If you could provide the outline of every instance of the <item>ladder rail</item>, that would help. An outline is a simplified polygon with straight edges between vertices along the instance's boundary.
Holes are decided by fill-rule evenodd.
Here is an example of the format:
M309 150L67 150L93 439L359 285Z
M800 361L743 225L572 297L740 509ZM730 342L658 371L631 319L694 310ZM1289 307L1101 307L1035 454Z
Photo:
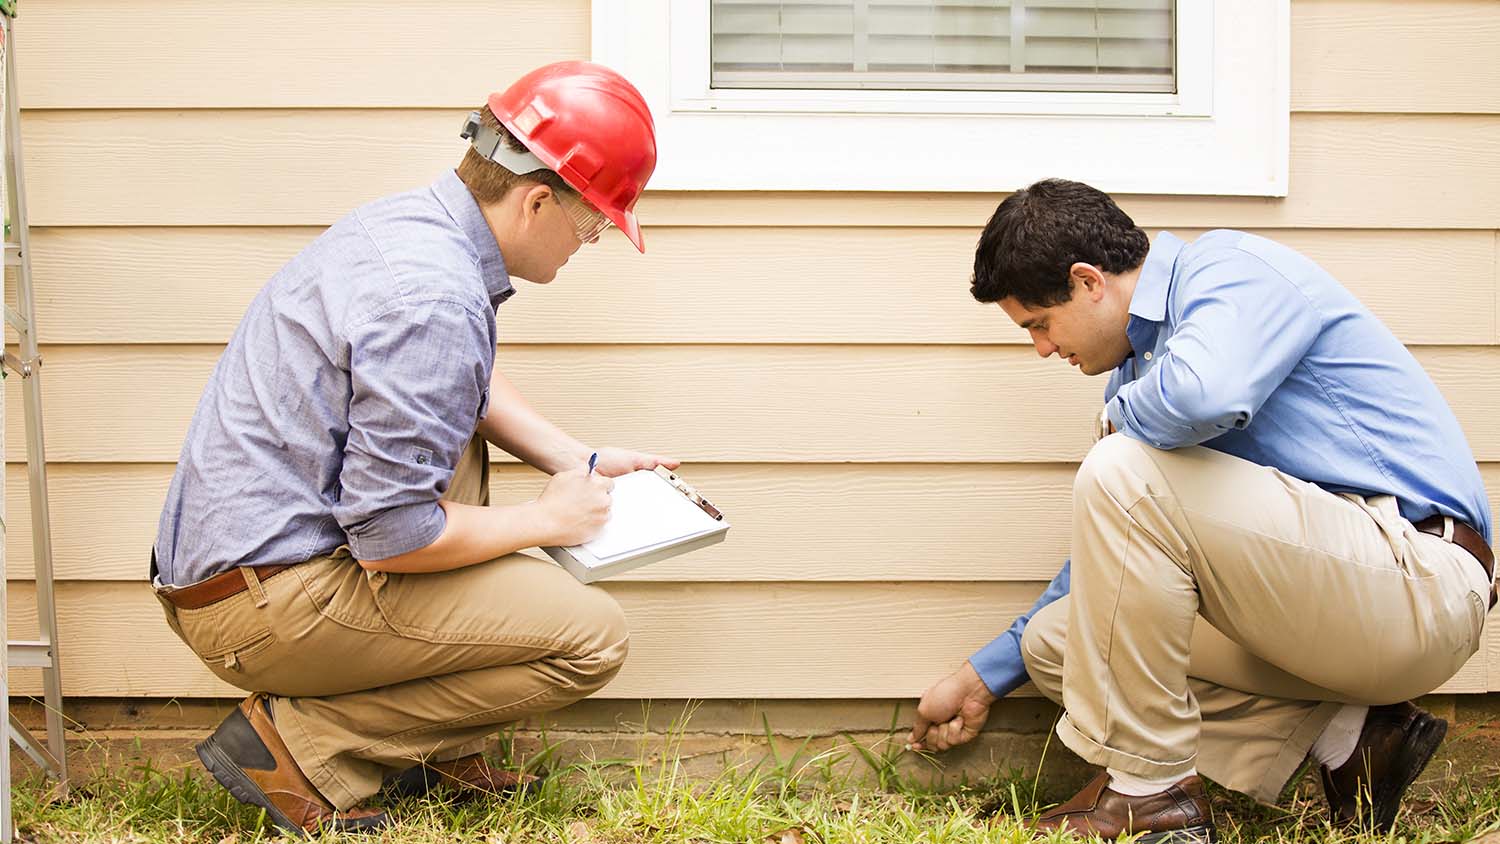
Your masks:
M41 361L35 326L35 295L30 260L29 217L26 205L23 150L16 82L15 48L11 20L5 16L8 31L5 58L6 88L6 117L9 140L6 150L12 183L7 186L7 199L12 211L12 229L20 248L20 263L17 269L17 305L27 330L19 332L22 363L31 367L31 375L22 374L36 594L40 640L50 645L51 667L43 673L49 750L59 764L57 775L63 782L67 781L64 749L65 735L62 713L59 649L57 645L53 561L39 370Z
M13 4L0 0L0 63L4 63L4 171L5 207L12 231L7 234L1 268L14 268L17 293L16 308L4 307L4 320L17 332L19 357L5 349L3 363L21 375L27 458L39 641L8 641L6 580L4 546L0 544L0 629L7 632L5 647L0 649L0 729L6 733L0 740L0 842L11 843L14 835L10 786L11 742L15 741L43 770L58 780L57 794L65 794L68 787L60 663L57 634L53 560L40 383L41 357L35 327L35 295L30 259L29 221L26 205L20 116L16 79ZM9 705L10 669L14 667L42 668L47 736L45 745L37 740L15 716ZM0 543L10 525L0 517Z

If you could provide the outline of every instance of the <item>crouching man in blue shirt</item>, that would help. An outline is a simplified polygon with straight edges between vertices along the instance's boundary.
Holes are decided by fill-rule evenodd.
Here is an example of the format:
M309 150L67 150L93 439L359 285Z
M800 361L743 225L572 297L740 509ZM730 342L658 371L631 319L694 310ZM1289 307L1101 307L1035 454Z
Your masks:
M1451 409L1409 351L1334 278L1292 249L1241 231L1212 231L1189 243L1163 232L1152 242L1108 196L1084 184L1047 179L1004 200L986 226L977 249L971 293L980 302L995 302L1029 334L1039 354L1109 378L1099 440L1081 464L1074 483L1070 560L1029 613L922 696L911 738L915 749L944 750L975 738L993 702L1030 679L1064 709L1056 733L1080 757L1105 769L1081 793L1036 821L1038 834L1061 830L1146 841L1213 841L1214 825L1198 774L1270 803L1309 756L1319 764L1332 822L1390 829L1404 793L1436 751L1447 724L1408 702L1448 680L1478 648L1487 609L1495 603L1489 503L1472 454Z

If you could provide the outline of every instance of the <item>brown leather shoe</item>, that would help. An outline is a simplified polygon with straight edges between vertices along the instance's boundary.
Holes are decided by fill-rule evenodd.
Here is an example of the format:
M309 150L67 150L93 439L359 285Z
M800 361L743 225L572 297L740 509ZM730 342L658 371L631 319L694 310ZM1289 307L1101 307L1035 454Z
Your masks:
M1353 755L1337 770L1321 767L1323 785L1333 823L1337 825L1365 824L1381 832L1391 830L1406 791L1430 761L1446 734L1447 722L1407 702L1387 706L1371 707Z
M396 799L421 796L439 788L453 789L464 797L500 796L515 793L526 793L538 786L542 778L536 775L507 770L490 765L481 754L476 753L449 761L424 763L405 770L392 779L386 787L387 795Z
M275 826L301 838L322 827L351 832L375 831L390 824L386 812L369 809L355 809L339 813L326 801L295 763L272 722L264 694L254 694L241 703L210 737L196 746L199 758L215 779L240 801L264 809Z
M1037 837L1060 831L1068 831L1082 835L1096 835L1105 840L1114 840L1126 835L1138 835L1133 841L1143 844L1209 844L1217 841L1215 825L1201 779L1196 775L1187 777L1158 794L1142 797L1127 796L1106 788L1110 779L1107 772L1101 772L1071 800L1041 815L1032 828Z

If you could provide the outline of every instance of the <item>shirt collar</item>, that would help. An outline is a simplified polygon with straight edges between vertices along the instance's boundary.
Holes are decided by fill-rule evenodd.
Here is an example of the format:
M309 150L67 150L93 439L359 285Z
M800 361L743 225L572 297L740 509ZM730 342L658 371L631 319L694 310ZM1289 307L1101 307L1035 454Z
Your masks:
M496 308L516 292L510 281L507 269L495 238L480 208L468 188L457 175L456 171L449 170L433 184L432 189L436 197L472 243L479 260L479 268L492 304Z
M1133 349L1138 354L1153 348L1157 331L1166 315L1167 299L1177 259L1184 245L1183 241L1168 232L1160 232L1154 241L1138 276L1129 307L1130 320L1127 325L1127 334Z

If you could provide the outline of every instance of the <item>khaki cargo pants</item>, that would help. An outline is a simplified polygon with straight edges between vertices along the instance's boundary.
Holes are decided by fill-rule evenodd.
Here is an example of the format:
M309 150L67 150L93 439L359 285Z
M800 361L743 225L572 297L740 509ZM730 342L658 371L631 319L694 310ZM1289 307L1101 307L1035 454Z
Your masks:
M348 809L378 791L385 776L424 760L447 760L478 751L499 725L566 706L602 688L617 674L628 653L628 630L621 608L605 591L581 584L555 564L516 554L448 572L404 575L364 571L344 547L283 572L236 595L201 609L182 611L162 601L172 628L220 679L241 689L271 693L275 725L298 765L336 809ZM475 436L456 469L446 499L469 504L488 504L488 457L483 441Z
M1073 504L1071 595L1039 611L1024 631L1021 649L1031 677L1043 693L1066 709L1056 730L1063 742L1088 762L1151 778L1175 777L1193 767L1221 784L1273 803L1341 703L1386 704L1425 695L1454 675L1479 646L1490 590L1481 565L1462 548L1417 530L1398 514L1394 498L1337 495L1269 468L1202 447L1161 451L1117 433L1097 443L1077 472Z

